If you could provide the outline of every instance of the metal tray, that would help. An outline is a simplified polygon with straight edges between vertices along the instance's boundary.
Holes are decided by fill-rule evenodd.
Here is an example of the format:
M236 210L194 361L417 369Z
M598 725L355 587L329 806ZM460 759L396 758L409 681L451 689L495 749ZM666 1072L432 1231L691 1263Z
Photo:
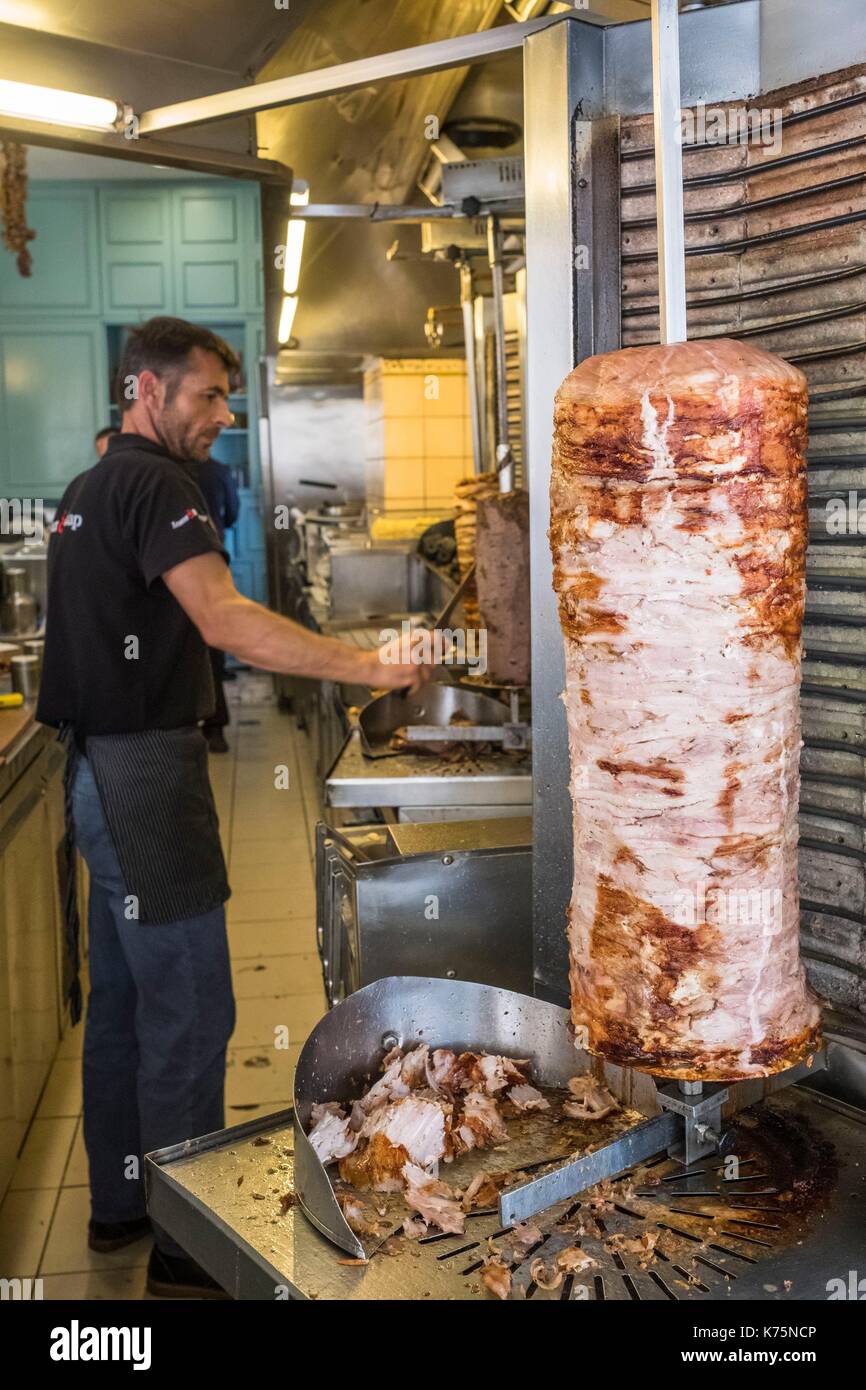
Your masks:
M478 1283L477 1268L487 1252L486 1240L500 1229L494 1212L468 1219L466 1236L434 1237L423 1243L403 1242L396 1257L381 1249L367 1264L356 1264L309 1223L297 1204L282 1215L273 1185L288 1192L295 1185L292 1111L267 1115L226 1130L149 1154L145 1165L150 1214L237 1300L471 1300L490 1297ZM712 1252L713 1269L703 1267L699 1286L672 1279L663 1290L626 1255L621 1269L609 1265L587 1284L588 1301L760 1301L780 1303L828 1299L833 1288L849 1287L852 1270L863 1276L866 1222L864 1150L866 1146L866 1115L843 1104L793 1086L772 1102L785 1110L801 1114L835 1145L840 1165L839 1182L828 1205L791 1242L774 1249L731 1241L732 1254ZM578 1289L564 1285L556 1292L514 1290L518 1298L530 1292L533 1299L581 1298ZM267 1171L280 1162L279 1182ZM258 1190L269 1195L262 1202L250 1195Z
M399 692L389 692L370 701L361 712L358 720L364 754L370 758L395 757L406 751L389 747L389 741L396 730L407 725L432 725L447 726L453 715L461 713L476 725L503 725L509 718L509 711L506 705L493 697L455 685L431 682L415 695L405 695ZM413 745L412 752L423 752L423 745ZM455 743L460 743L459 726L455 728ZM440 746L433 753L442 751Z

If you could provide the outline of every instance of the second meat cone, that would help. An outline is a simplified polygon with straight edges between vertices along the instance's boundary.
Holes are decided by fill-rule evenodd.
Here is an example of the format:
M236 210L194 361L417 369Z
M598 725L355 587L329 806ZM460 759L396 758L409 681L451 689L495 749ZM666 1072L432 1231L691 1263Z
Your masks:
M820 1046L819 1009L807 986L799 954L798 840L800 642L805 590L807 389L803 374L772 355L730 339L625 350L588 359L569 375L557 394L550 533L565 653L574 841L574 883L569 915L571 1003L578 1041L611 1061L662 1076L696 1080L731 1080L783 1071Z

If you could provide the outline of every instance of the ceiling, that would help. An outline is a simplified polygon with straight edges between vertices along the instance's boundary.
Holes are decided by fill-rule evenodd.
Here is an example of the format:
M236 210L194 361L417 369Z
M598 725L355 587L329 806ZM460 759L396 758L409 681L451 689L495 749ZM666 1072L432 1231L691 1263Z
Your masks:
M82 40L135 53L156 55L241 75L257 71L272 53L276 52L315 7L318 0L283 0L284 8L278 8L274 0L141 0L140 4L124 0L0 0L0 22L22 26L48 34Z
M427 0L138 0L0 0L0 75L122 97L140 111L164 103L314 69L512 22L516 14L555 12L563 5L547 0ZM264 112L257 119L236 118L182 132L183 143L206 144L280 160L311 182L313 201L358 202L423 201L414 183L430 154L424 120L434 112L444 121L452 107L470 116L500 114L522 124L522 84L519 54L509 60L372 86L326 99ZM454 303L458 279L451 267L419 259L417 228L339 222L308 227L296 332L306 350L327 351L335 348L382 352L424 348L423 323L427 305ZM171 171L116 163L101 157L34 148L30 160L31 178L171 178ZM590 11L615 22L648 16L648 0L589 0ZM385 257L397 237L399 257Z

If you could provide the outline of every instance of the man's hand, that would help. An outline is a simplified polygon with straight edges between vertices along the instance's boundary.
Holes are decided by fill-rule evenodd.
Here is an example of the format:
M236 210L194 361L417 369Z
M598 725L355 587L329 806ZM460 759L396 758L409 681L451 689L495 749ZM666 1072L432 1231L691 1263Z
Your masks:
M374 688L395 689L405 689L414 694L431 678L433 668L420 662L405 662L406 653L402 638L397 637L374 652L365 654L370 672L364 679L364 683Z

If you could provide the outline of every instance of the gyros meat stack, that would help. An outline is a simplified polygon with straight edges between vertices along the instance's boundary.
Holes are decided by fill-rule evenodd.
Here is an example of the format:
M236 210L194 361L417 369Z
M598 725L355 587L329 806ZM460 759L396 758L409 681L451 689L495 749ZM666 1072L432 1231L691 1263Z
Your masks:
M807 390L802 373L767 352L728 339L623 350L585 360L562 384L556 402L550 533L565 651L574 843L574 884L569 916L571 1001L579 1041L613 1062L683 1079L729 1080L770 1074L793 1065L820 1045L818 1011L800 963L797 872L800 642L805 589Z

